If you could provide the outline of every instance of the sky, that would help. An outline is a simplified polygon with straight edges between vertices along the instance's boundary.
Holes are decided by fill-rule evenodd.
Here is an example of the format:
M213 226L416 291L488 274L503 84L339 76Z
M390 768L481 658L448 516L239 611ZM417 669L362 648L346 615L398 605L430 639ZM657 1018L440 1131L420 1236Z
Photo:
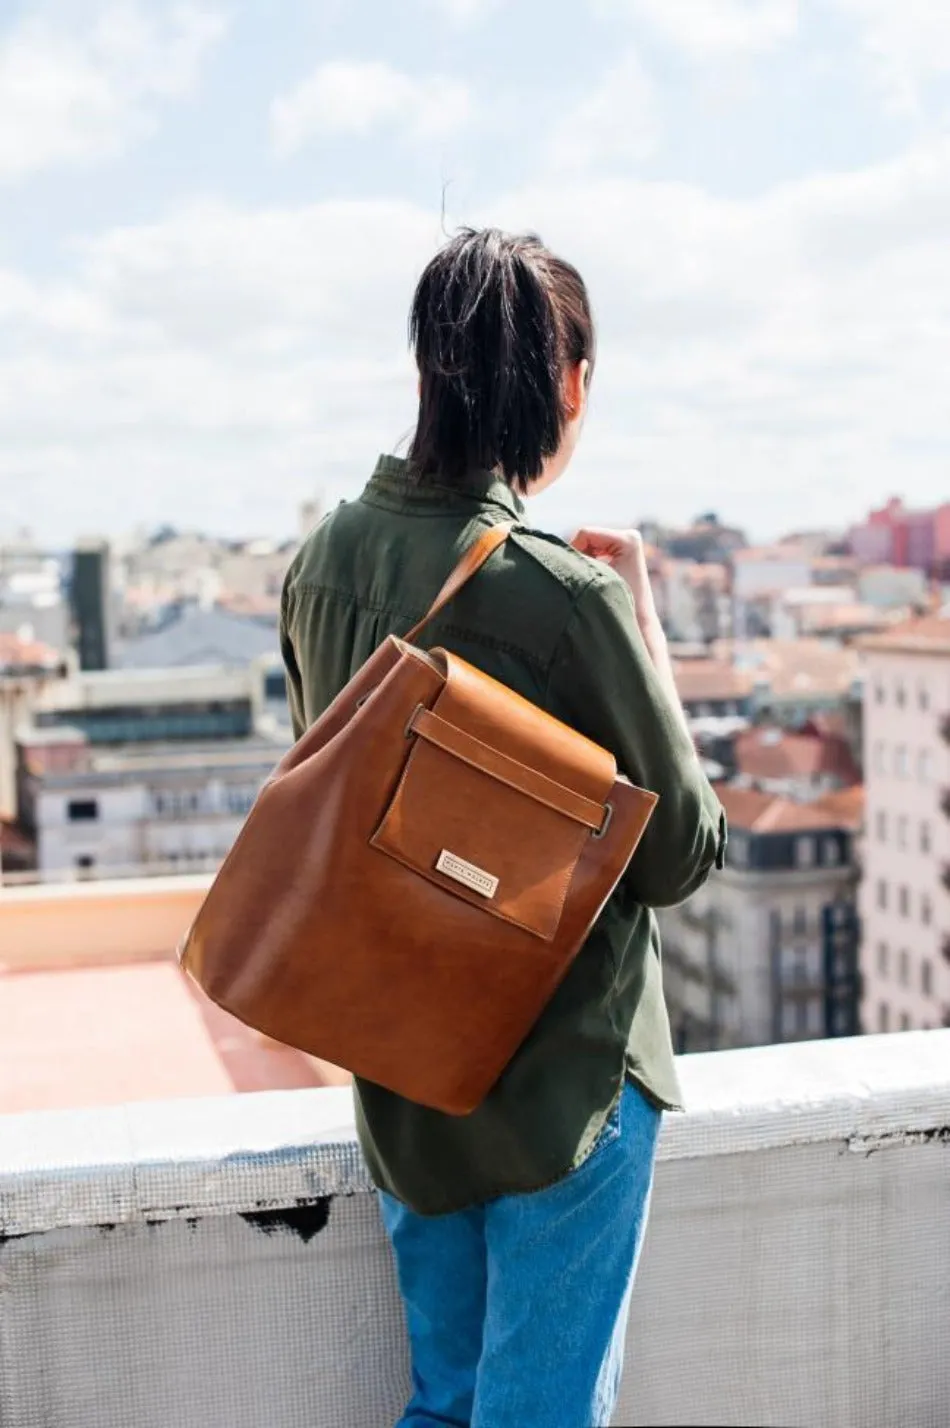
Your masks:
M761 539L791 528L843 526L894 493L920 505L950 498L950 9L942 0L572 0L104 0L0 0L0 537L28 528L45 545L169 524L232 536L293 534L300 502L316 495L327 505L359 494L379 451L398 449L412 428L416 385L406 342L406 314L417 274L447 233L461 223L530 229L580 267L592 292L601 342L583 443L564 478L531 506L531 520L557 529L583 523L681 522L710 509Z

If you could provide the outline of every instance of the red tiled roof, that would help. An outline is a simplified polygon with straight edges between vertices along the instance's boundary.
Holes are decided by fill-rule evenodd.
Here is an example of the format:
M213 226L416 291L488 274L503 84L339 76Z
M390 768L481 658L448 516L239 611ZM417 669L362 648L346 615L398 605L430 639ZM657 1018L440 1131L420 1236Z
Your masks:
M779 698L831 697L838 698L848 694L860 671L859 655L853 645L842 647L817 638L757 639L745 641L718 641L714 647L716 656L724 660L740 659L744 670L754 671L754 675L768 685L773 695Z
M887 631L868 636L859 641L859 648L870 651L933 654L950 654L950 614L934 614L914 617L895 624Z
M714 658L674 660L675 681L681 699L685 702L729 700L742 700L752 692L754 678L748 673L737 669L726 660Z
M845 738L835 735L803 732L794 733L768 728L752 728L738 735L735 742L735 753L738 772L754 779L796 779L834 777L848 786L860 782L860 774Z
M850 787L838 790L823 796L818 802L822 809L835 819L840 821L839 825L851 831L858 831L863 823L865 804L865 789L863 784L857 783Z
M757 790L719 784L715 787L731 828L760 834L802 832L842 829L853 831L859 826L863 807L863 790L860 786L810 802L799 802Z
M37 641L23 639L16 634L0 632L0 673L9 673L27 669L48 669L52 671L59 667L62 662L61 657L50 647Z
M886 628L890 622L887 613L875 607L857 602L829 605L805 605L802 611L803 625L810 634L831 633L837 631L873 631Z

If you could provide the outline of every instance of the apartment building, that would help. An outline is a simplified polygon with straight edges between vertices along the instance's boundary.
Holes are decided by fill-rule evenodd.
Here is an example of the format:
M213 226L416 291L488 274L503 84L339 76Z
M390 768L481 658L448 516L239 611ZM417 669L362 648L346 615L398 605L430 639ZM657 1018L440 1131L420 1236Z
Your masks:
M883 507L871 511L865 521L854 527L849 534L850 549L862 564L886 563L903 568L915 569L940 578L950 577L950 503L944 503L933 509L909 510L899 498L892 498Z
M805 803L759 789L722 785L717 789L731 827L727 866L682 906L659 913L663 942L664 979L674 1040L679 1050L703 1050L852 1034L857 1031L858 993L855 839L861 822L861 787L845 789Z
M861 908L862 920L863 1020L868 1031L885 1031L950 1025L950 816L950 614L912 619L884 634L861 642L867 670L864 710L865 766L867 805Z
M44 878L79 876L89 878L125 874L141 869L203 868L215 865L227 853L260 786L292 742L286 718L276 718L267 686L274 680L273 660L242 668L193 668L75 673L42 691L15 735L16 797L20 827L35 843L37 872Z
M137 872L195 871L214 868L227 854L260 788L288 746L288 741L255 737L210 744L187 742L145 747L104 748L91 745L87 735L66 729L45 729L25 736L20 746L20 822L35 840L37 872L41 880L124 876Z

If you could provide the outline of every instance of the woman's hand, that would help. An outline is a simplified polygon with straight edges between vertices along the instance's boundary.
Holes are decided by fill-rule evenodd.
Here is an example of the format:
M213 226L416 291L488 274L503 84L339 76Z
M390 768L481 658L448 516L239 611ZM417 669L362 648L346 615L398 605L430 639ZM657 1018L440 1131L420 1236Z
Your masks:
M631 592L638 623L645 633L660 624L650 583L642 537L636 529L620 530L588 527L577 530L570 544L580 552L610 565L626 582Z
M626 582L631 592L636 620L643 638L645 648L682 728L688 739L692 741L688 721L677 691L674 672L666 639L656 607L650 583L642 537L639 531L632 529L618 531L604 528L582 528L573 537L571 545L582 553L609 564Z

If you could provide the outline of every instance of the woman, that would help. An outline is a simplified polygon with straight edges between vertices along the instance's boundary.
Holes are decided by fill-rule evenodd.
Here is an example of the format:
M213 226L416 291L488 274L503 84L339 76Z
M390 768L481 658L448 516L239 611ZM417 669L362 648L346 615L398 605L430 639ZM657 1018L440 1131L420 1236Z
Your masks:
M395 1254L411 1346L413 1394L401 1424L491 1428L585 1428L608 1423L616 1400L630 1291L645 1224L662 1109L681 1108L663 996L654 907L680 902L722 861L726 825L699 765L677 695L637 533L584 529L570 544L522 524L427 630L423 644L444 645L610 750L627 776L660 796L644 840L565 980L486 1101L468 1117L445 1116L358 1079L355 1089L359 1135ZM419 414L407 461L383 456L360 499L337 507L308 538L287 576L282 609L282 640L295 733L299 736L389 633L403 634L425 613L447 573L481 530L497 521L523 520L525 502L564 473L581 432L594 360L594 329L584 281L535 238L465 230L441 250L422 273L409 326L419 373Z

